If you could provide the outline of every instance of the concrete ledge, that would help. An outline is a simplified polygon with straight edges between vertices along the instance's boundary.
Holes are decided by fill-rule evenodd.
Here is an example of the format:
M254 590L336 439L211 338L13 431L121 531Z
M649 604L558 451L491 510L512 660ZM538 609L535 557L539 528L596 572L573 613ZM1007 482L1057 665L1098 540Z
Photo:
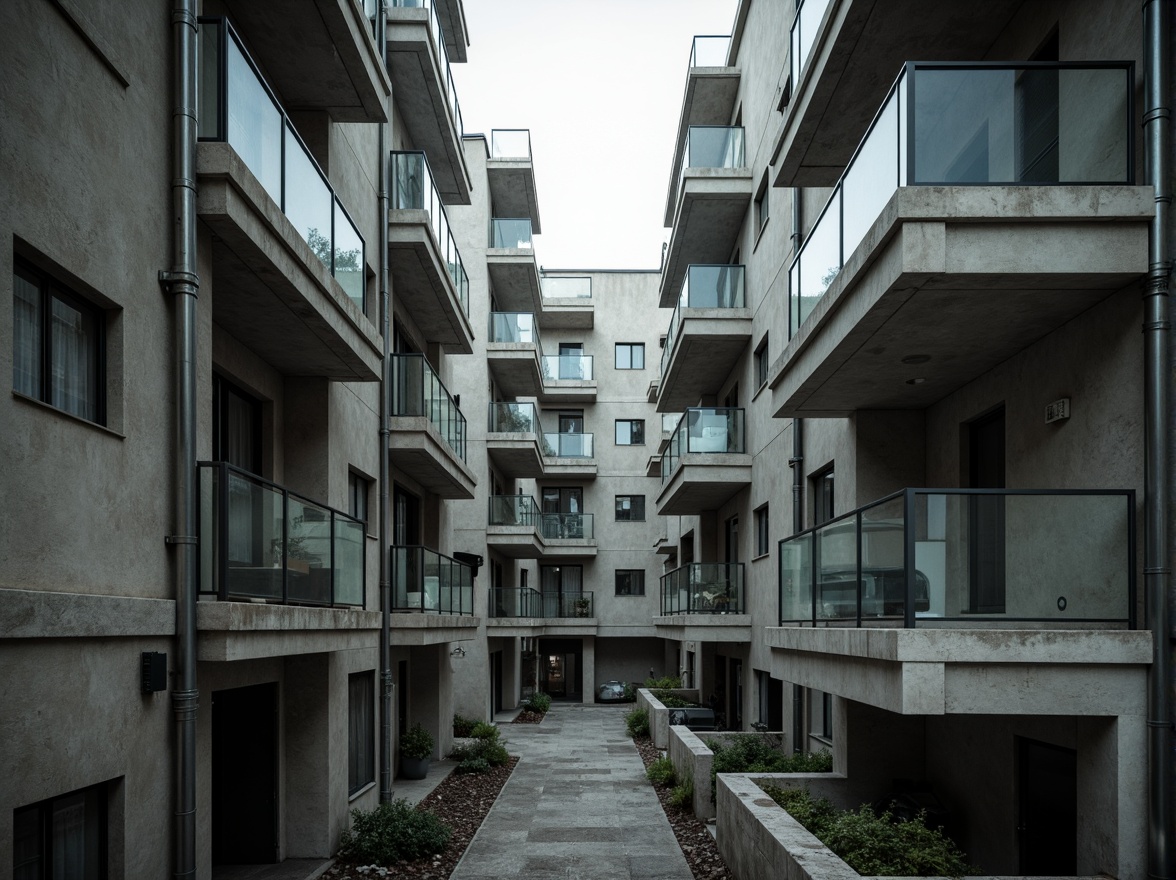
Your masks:
M175 634L175 603L171 600L27 590L0 589L0 638L90 638L170 636Z
M380 612L357 609L323 608L242 602L201 601L197 605L197 629L203 631L247 632L337 630L378 630L380 626Z
M650 688L638 688L636 698L637 707L646 709L649 714L649 723L652 742L656 748L667 749L669 742L668 708L660 700L655 697ZM678 689L668 689L671 694L697 703L699 699L699 689L690 689L680 688Z
M751 615L728 613L723 614L700 613L694 614L663 615L653 619L658 637L686 641L705 641L731 643L743 643L751 641Z
M716 816L715 805L710 798L710 777L713 766L714 755L711 749L693 732L684 726L674 725L669 727L669 756L674 765L676 775L680 779L690 778L693 782L693 812L700 820Z

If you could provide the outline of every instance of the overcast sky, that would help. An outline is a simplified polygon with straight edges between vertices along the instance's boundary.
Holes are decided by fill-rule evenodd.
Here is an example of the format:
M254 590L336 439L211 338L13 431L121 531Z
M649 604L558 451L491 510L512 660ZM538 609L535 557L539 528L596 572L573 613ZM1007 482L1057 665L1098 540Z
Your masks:
M661 245L670 232L662 226L672 157L693 35L730 33L736 0L464 0L470 42L468 63L452 65L466 133L489 133L492 128L530 128L543 234L535 238L537 261L546 268L659 268Z

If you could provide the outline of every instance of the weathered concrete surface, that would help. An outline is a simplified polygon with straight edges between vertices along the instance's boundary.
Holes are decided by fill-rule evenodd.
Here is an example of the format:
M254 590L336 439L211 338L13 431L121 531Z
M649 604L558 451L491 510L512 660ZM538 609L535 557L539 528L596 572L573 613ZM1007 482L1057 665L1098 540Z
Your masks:
M623 716L628 707L567 705L555 704L542 724L503 726L508 750L522 759L451 877L456 880L497 880L504 877L521 878L659 878L687 880L693 877L653 790L645 778L642 762L624 729Z

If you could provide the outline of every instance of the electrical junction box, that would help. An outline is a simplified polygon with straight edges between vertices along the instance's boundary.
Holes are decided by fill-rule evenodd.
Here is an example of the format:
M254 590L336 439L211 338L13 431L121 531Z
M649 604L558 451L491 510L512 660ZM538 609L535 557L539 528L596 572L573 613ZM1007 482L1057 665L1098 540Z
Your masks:
M1062 398L1047 405L1045 419L1046 424L1068 419L1070 416L1070 398Z
M159 652L141 652L141 689L143 693L149 693L167 690L167 654Z

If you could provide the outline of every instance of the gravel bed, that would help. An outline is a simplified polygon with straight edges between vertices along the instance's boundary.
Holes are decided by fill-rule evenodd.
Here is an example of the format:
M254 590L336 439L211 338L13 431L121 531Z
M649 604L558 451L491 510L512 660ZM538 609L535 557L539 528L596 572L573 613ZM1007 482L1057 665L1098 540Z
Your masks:
M452 774L418 804L418 808L431 812L454 830L446 850L429 860L399 864L383 869L337 862L323 875L332 880L343 880L347 878L415 878L419 880L448 880L457 864L509 778L519 758L512 756L508 765L491 769L488 773L462 775Z
M536 724L541 723L546 714L523 709L519 714L513 721L514 724Z
M735 880L735 876L728 868L718 850L717 843L704 822L697 819L691 811L678 808L669 803L670 787L654 785L654 789L686 859L696 880ZM654 746L650 738L635 738L634 742L647 769L662 753Z

